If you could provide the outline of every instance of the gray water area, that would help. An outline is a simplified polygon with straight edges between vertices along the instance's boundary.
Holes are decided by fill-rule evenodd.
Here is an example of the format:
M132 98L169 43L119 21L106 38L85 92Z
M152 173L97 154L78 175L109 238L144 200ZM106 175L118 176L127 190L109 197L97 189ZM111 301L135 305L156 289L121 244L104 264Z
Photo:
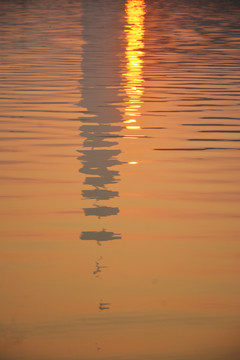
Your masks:
M1 273L0 360L240 360L240 289L239 283L240 187L240 7L238 1L138 0L18 0L0 1L0 125Z

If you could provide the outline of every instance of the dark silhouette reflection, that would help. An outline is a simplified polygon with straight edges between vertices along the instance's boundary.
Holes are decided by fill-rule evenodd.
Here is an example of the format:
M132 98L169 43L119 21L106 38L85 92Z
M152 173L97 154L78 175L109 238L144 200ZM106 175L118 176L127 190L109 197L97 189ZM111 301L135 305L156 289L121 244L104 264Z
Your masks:
M87 175L84 180L84 184L93 187L93 189L85 189L81 192L84 199L109 200L119 196L118 192L107 188L107 186L118 183L119 179L119 171L111 168L122 164L117 158L121 151L118 149L111 149L107 148L119 144L116 142L102 141L106 137L106 133L111 131L111 126L109 125L106 127L98 126L93 126L85 127L81 135L87 139L83 143L83 149L77 151L82 154L77 158L81 161L82 166L79 171ZM92 204L95 206L83 209L86 216L96 216L100 219L102 217L108 217L112 215L117 215L119 212L119 208L110 206ZM100 234L101 241L111 240L108 235L106 239L107 231L95 232L95 233ZM96 119L95 121L100 123L100 119ZM105 132L100 132L102 128ZM117 130L121 130L119 126ZM80 239L84 239L82 235ZM90 147L92 149L85 149ZM100 135L101 139L99 140Z
M109 170L108 168L122 163L114 157L119 154L121 150L90 149L92 150L77 150L83 154L77 159L82 160L83 167L78 171L93 176L86 177L84 183L90 185L95 186L96 188L100 187L105 188L105 185L109 184L113 184L118 182L119 171L113 170Z
M112 198L120 196L118 195L120 194L116 191L106 190L95 188L97 189L89 190L83 190L82 193L83 198L93 199L100 200L108 200Z
M117 215L119 211L120 210L116 207L111 207L101 206L95 205L95 208L85 208L83 209L86 216L90 216L93 215L99 217L97 218L105 217L113 215Z
M106 303L102 302L102 299L99 304L99 311L106 310L110 309L110 305L112 305L110 303Z
M102 269L107 268L107 266L105 266L101 265L101 260L103 259L102 256L99 258L98 259L95 263L96 265L95 271L94 269L93 274L94 275L98 278L99 278L99 274L101 273Z
M81 136L85 137L86 139L83 144L84 146L89 147L95 148L98 147L109 147L119 144L116 142L104 141L104 137L105 138L109 137L109 133L116 132L118 132L122 130L122 126L114 126L97 123L99 124L91 125L83 125L79 128L81 131Z
M100 347L98 343L96 343L96 347L97 351L101 351L102 350L101 345Z
M121 239L121 234L116 233L109 231L107 231L104 229L100 231L83 231L80 238L82 239L80 240L93 240L97 241L98 245L101 245L101 242L110 241L114 240Z
M112 24L117 21L118 14L123 10L121 5L108 0L90 1L83 1L83 37L85 41L82 62L83 79L81 81L81 89L82 97L81 106L86 107L87 113L86 118L81 118L80 135L83 139L82 148L77 151L81 154L78 158L82 166L78 171L86 175L83 184L89 188L82 189L82 196L84 200L109 201L120 196L114 187L120 179L119 167L122 163L118 158L121 152L116 141L122 128L120 112L116 107L115 103L119 102L119 92L118 87L121 82L119 70L119 62L116 54L120 47L120 31L122 30L115 27L116 34L111 34ZM118 207L112 204L97 204L93 203L90 207L83 207L85 216L97 216L99 219L117 215L120 211ZM99 231L83 231L80 237L81 240L95 240L100 246L103 241L111 241L117 239L121 239L121 234L103 229ZM98 223L92 223L92 227L99 226ZM115 7L119 7L118 12Z

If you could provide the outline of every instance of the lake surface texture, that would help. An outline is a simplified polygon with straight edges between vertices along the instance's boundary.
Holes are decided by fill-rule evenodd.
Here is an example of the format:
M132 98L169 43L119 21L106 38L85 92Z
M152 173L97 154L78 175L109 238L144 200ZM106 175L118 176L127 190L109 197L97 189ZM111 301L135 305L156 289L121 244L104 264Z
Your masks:
M206 0L0 0L0 145L1 255L0 360L240 360L240 60L240 3L236 1Z

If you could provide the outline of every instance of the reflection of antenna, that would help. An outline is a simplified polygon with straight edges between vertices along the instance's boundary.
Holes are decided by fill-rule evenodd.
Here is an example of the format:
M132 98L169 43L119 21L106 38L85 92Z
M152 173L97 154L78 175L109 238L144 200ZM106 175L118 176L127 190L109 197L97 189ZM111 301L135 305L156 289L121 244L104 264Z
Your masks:
M99 311L105 310L109 310L110 308L111 303L105 303L101 301L103 300L100 300L99 307Z
M97 270L93 271L94 276L95 274L97 278L98 277L100 276L98 274L103 270L101 269L108 268L107 266L101 266L100 263L101 259L102 261L102 257L100 257L96 262L96 269Z
M99 343L96 343L96 347L97 351L101 351L103 349L97 344Z

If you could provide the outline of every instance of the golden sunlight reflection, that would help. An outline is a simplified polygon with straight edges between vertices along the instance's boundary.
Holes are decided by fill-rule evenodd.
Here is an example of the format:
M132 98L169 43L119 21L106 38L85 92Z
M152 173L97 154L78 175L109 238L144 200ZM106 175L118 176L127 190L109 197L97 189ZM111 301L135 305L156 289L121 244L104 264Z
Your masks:
M144 29L145 1L143 0L128 0L126 4L127 21L126 34L127 41L126 52L126 74L124 74L126 79L125 90L128 98L127 103L125 109L125 113L126 119L125 123L136 122L135 117L141 116L141 98L143 94L143 82L144 82L142 74L143 60L143 55L144 41L143 43ZM135 129L141 127L126 127L129 129ZM128 119L129 116L132 119Z
M140 129L140 126L126 126L127 129Z
M137 121L133 119L128 120L124 121L124 123L135 123Z

